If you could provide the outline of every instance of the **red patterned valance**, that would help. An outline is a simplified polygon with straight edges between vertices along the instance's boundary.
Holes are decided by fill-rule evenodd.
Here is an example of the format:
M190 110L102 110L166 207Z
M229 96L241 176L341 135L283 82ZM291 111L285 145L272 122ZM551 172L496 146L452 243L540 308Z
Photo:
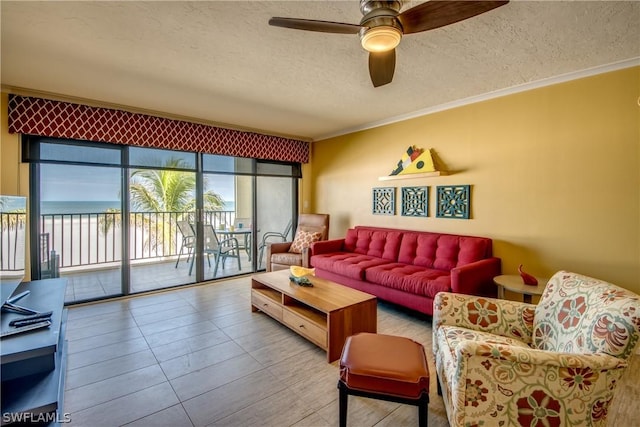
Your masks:
M129 112L37 98L9 95L8 118L9 132L72 139L107 142L127 145L159 148L252 158L305 163L309 162L309 144L303 141L229 129Z

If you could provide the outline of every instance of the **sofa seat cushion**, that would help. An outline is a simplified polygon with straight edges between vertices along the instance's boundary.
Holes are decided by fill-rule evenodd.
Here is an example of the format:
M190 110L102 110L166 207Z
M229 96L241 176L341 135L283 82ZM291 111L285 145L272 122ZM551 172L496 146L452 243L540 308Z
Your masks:
M313 267L354 279L361 280L365 280L365 270L375 266L388 263L388 261L375 257L367 255L347 252L337 252L313 256Z
M271 264L287 265L291 266L292 265L302 265L302 253L283 252L281 253L273 253L271 256Z
M388 263L369 268L366 272L366 280L372 283L396 289L416 295L427 296L433 298L439 291L447 291L451 289L451 279L450 272L432 269L409 264L397 263Z

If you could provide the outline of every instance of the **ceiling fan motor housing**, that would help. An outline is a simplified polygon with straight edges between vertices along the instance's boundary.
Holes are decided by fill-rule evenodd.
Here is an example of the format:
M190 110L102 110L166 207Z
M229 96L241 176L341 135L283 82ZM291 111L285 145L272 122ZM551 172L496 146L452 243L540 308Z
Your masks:
M364 15L360 23L362 27L359 34L363 48L371 52L385 52L395 48L402 38L403 30L401 25L396 17L402 5L402 1L381 1L361 0L360 5L361 11Z
M360 9L362 14L366 15L377 9L388 9L395 12L396 16L402 7L403 2L399 0L384 1L374 0L360 0Z

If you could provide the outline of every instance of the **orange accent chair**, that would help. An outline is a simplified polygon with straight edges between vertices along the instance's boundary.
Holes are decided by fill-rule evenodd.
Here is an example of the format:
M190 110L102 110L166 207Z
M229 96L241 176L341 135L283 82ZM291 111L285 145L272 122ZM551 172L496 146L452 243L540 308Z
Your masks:
M274 271L288 268L293 265L301 266L310 268L311 246L314 241L327 240L329 233L329 220L330 218L328 214L300 214L298 218L298 223L296 229L295 236L292 242L271 243L267 245L266 271Z

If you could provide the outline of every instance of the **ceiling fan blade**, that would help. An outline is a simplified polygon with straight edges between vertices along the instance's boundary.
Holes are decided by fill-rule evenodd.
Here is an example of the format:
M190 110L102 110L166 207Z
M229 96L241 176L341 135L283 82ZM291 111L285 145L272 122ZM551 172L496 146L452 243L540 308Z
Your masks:
M396 55L395 49L384 52L370 52L369 57L369 70L372 83L375 88L389 83L392 81L395 69Z
M508 0L500 1L471 1L465 0L461 1L431 0L400 13L397 17L403 28L403 33L408 34L425 31L441 27L473 17L489 11L508 3Z
M330 33L347 34L357 34L362 27L360 25L325 21L278 17L274 17L269 20L269 25L293 29Z

